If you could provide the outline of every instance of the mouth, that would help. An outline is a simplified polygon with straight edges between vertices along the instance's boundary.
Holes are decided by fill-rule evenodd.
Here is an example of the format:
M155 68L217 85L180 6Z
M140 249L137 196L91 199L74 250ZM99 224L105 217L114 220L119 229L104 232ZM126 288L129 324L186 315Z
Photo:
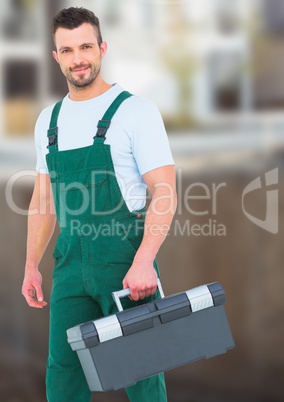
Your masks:
M72 71L72 72L80 74L85 73L89 68L89 66L85 66L83 67L82 67L70 70Z

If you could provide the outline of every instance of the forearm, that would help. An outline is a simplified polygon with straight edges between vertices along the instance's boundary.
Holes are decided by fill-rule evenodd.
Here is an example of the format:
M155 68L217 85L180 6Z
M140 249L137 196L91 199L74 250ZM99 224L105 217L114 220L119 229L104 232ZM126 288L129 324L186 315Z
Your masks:
M54 231L56 220L55 215L49 214L38 214L36 215L29 216L28 221L27 249L26 264L26 270L34 269L37 268L45 251Z
M35 189L30 203L29 210L28 221L27 244L26 266L26 270L32 270L38 267L38 266L55 229L56 217L54 210L53 200L47 176L37 176L35 185Z
M50 185L49 175L39 174L36 177L33 194L29 208L28 221L27 246L27 250L25 272L22 288L22 292L29 306L37 308L42 308L48 304L44 301L44 297L42 289L42 277L38 269L39 264L52 235L55 227L56 219Z
M157 188L153 194L152 199L146 214L143 239L135 257L135 262L144 261L152 262L153 261L168 233L176 210L177 200L175 189L172 189L172 193L165 195L165 190Z
M55 214L40 214L30 215L29 214L28 223L27 252L24 281L22 287L22 293L30 307L42 308L48 304L44 300L42 288L42 277L38 269L39 264L42 257L52 235L54 231L55 223ZM33 201L30 207L30 211L33 211Z
M144 225L144 233L142 241L136 253L132 264L123 280L123 288L130 288L131 294L131 298L134 300L142 299L155 293L157 285L157 274L153 264L155 258L158 251L166 237L170 228L171 223L176 210L177 200L175 182L175 173L174 166L168 165L151 171L145 174L143 178L150 190L152 195L152 199L148 208Z

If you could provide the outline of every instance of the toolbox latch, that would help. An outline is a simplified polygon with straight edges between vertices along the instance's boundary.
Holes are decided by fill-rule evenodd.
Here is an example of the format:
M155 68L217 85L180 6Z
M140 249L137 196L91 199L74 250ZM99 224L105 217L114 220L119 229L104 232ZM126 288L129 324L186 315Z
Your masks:
M190 304L188 299L185 293L182 293L165 298L157 300L155 302L156 307L159 312L160 319L162 323L164 323L178 319L186 316L191 314Z
M145 305L140 306L132 309L122 311L117 314L117 317L120 323L122 329L123 335L130 335L134 333L142 331L153 327L154 325L152 317L149 317L150 313L151 313L149 307Z
M95 321L95 324L98 335L98 338L101 343L104 342L108 341L121 336L123 335L121 329L120 324L115 314L110 316L104 317Z
M215 306L223 305L225 302L225 292L220 283L219 282L216 282L212 283L207 285L207 286L211 294L213 299L214 305Z
M84 341L86 348L91 348L98 345L99 343L98 332L97 334L96 328L93 322L88 322L84 324L83 323L80 327L80 329L82 336L82 340Z
M211 293L207 285L203 285L187 291L186 294L190 302L190 304L192 312L196 312L214 306L213 298Z

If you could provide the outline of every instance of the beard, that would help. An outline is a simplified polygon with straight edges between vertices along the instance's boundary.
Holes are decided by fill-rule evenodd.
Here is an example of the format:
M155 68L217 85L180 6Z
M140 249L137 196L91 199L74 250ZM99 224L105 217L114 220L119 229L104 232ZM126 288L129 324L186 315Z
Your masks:
M100 71L101 66L96 66L92 64L82 64L73 69L69 68L66 70L66 74L65 75L68 81L73 87L77 89L81 89L85 88L89 86L94 82L98 75ZM90 70L85 73L82 73L81 78L79 73L78 78L74 78L72 74L72 72L78 70L76 69L85 68L88 67Z

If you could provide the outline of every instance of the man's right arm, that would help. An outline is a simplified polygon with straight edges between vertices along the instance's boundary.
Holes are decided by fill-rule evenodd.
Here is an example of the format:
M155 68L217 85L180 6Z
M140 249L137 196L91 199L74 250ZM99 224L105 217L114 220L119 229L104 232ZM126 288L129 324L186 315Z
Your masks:
M42 277L38 269L39 264L49 242L54 232L56 221L56 217L54 209L53 198L51 190L50 179L48 174L39 174L36 176L34 189L29 208L27 242L27 250L25 270L25 275L22 287L22 293L30 307L41 308L47 304L44 300L42 289Z

